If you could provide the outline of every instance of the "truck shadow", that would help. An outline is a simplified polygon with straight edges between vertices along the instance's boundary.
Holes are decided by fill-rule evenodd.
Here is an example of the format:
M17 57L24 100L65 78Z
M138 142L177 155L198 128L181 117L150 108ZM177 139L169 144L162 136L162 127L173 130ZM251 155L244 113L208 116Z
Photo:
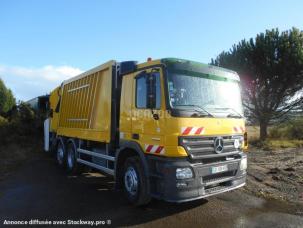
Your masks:
M149 204L143 207L135 207L129 204L124 197L123 192L114 190L114 182L113 178L101 175L97 173L87 173L77 176L73 176L67 175L65 171L57 166L55 160L46 156L42 156L26 164L12 175L0 183L0 218L5 218L15 220L31 220L31 219L68 221L69 220L100 221L111 221L111 225L116 226L124 226L144 224L151 221L163 218L198 207L207 203L205 199L181 204L169 203L158 200L154 200Z
M77 189L78 194L83 194L83 188L87 189L85 191L89 193L85 200L81 202L82 210L81 219L89 219L96 220L94 219L111 220L113 226L123 226L138 225L169 216L201 206L209 202L205 199L204 199L183 203L171 203L154 199L147 205L138 207L133 206L128 203L124 197L123 191L114 189L114 181L112 177L100 176L96 177L89 173L73 178L72 179L71 185L77 185L72 187L74 190ZM72 178L66 176L69 180Z

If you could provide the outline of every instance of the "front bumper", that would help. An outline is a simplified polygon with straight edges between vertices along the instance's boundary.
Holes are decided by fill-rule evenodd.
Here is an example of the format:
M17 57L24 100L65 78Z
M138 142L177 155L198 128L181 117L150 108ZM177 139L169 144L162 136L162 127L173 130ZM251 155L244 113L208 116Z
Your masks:
M165 200L171 202L184 202L203 198L235 189L245 185L246 177L246 171L240 171L240 160L247 155L241 153L240 158L234 160L208 164L196 163L192 163L188 158L180 159L173 159L153 157L148 157L150 172L151 193L153 197ZM193 174L193 178L181 180L176 180L176 168L191 167ZM224 172L213 174L211 172L211 167L221 166L222 165L227 165L228 170Z

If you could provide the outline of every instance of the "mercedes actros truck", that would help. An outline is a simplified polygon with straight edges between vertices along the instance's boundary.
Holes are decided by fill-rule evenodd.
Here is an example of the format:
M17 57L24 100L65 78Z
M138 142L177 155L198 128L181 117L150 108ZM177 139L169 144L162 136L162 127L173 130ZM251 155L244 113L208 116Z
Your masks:
M110 61L70 79L65 81L51 92L49 117L45 122L45 150L54 152L58 164L71 173L79 173L85 165L114 177L116 189L123 189L128 200L135 205L142 205L148 203L152 197L173 202L183 202L202 198L232 190L245 185L247 164L247 157L245 153L248 144L240 92L240 79L236 72L206 64L175 58L166 58L158 60L152 60L139 64L134 61L119 62Z

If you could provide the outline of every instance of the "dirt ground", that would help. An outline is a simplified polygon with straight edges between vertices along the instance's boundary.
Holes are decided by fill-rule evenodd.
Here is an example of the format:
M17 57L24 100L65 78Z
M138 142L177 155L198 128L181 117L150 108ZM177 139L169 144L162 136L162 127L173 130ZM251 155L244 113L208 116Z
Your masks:
M303 148L283 149L271 151L264 151L250 147L248 155L249 159L247 184L244 189L258 196L262 196L262 197L279 199L294 203L299 203L303 205Z
M46 220L66 222L69 220L76 223L80 221L103 221L112 227L123 226L146 227L261 227L303 227L303 205L300 198L302 183L302 149L294 149L271 152L259 151L251 148L249 154L249 164L247 185L240 189L204 199L182 204L175 204L154 200L148 206L136 208L127 203L121 192L113 189L113 180L98 173L88 173L78 176L70 176L56 165L55 159L42 151L42 145L32 148L29 143L21 146L14 144L1 148L0 153L5 159L0 159L0 227L4 226L4 220L19 220L28 221L38 219L42 221Z

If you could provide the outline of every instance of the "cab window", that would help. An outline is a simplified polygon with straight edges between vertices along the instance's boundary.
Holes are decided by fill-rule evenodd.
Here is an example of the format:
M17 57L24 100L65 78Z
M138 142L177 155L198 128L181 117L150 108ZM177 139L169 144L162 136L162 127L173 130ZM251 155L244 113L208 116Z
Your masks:
M147 85L147 78L148 78L146 74L143 74L137 78L136 81L136 107L139 108L147 108L147 94L148 90ZM160 73L158 72L152 72L153 76L155 79L155 87L156 105L155 109L160 109L161 105L161 92L160 77Z
M143 76L136 79L136 107L139 108L146 108L147 104L147 90L146 77Z

